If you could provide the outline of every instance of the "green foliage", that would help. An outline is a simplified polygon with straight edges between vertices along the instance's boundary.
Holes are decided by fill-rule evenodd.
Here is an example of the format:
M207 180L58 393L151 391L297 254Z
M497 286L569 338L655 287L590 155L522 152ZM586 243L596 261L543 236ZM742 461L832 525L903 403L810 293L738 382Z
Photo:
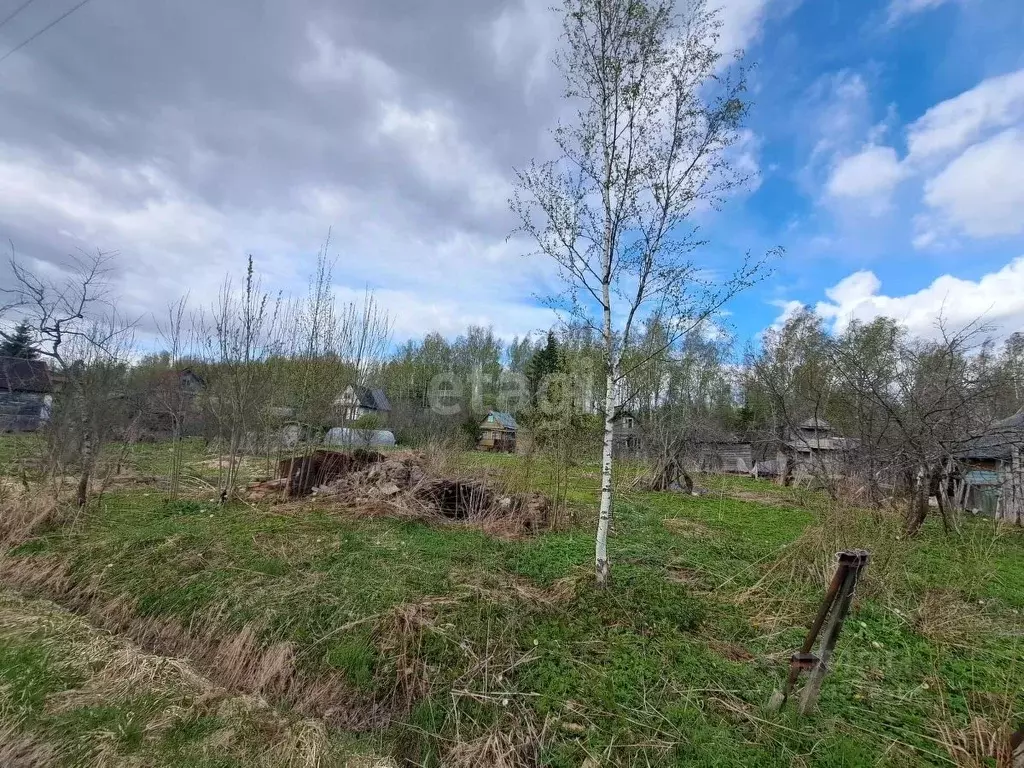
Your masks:
M0 332L1 339L0 344L0 356L5 356L33 360L38 359L39 356L31 326L26 320L18 323L10 333Z
M359 416L351 425L352 428L362 430L380 430L385 428L385 421L381 414L369 412Z
M1024 709L1018 612L1024 609L1024 545L1018 532L997 534L987 521L968 520L962 538L948 537L930 520L917 541L901 541L899 553L882 549L869 567L900 588L880 590L865 581L823 691L820 714L807 720L763 711L820 598L828 570L802 568L821 524L823 499L743 478L703 478L711 493L704 497L628 492L628 465L623 465L616 500L615 572L608 590L591 587L592 520L596 465L583 463L572 470L568 497L580 516L577 525L531 538L504 540L461 525L435 525L386 517L358 518L318 500L287 516L272 507L165 501L147 491L110 492L71 529L47 534L29 549L8 553L16 561L56 555L72 562L73 579L135 600L144 615L188 622L214 611L235 628L258 620L264 642L292 642L301 671L336 672L366 695L388 696L403 670L423 664L430 692L383 735L390 752L424 764L439 760L454 738L473 739L495 726L521 732L523 722L548 723L541 763L576 768L591 754L607 754L610 764L789 766L795 755L811 755L808 765L932 764L944 761L934 727L939 721L967 727L978 695L1008 695L1017 712ZM0 652L1 681L37 714L49 695L75 683L46 671L53 658L23 649ZM920 601L935 590L947 590L980 616L969 644L933 639L916 619ZM223 723L193 718L169 730L163 749L183 756ZM63 722L71 735L99 726L125 729L118 749L133 750L132 725L100 707ZM498 473L523 470L521 457L471 453L463 457L467 467ZM560 471L541 458L532 459L531 484L546 489ZM839 533L861 539L879 527L867 516ZM161 451L146 447L136 457L155 468ZM833 558L833 540L821 539L824 563ZM414 611L420 622L395 622ZM117 708L155 706L140 700Z

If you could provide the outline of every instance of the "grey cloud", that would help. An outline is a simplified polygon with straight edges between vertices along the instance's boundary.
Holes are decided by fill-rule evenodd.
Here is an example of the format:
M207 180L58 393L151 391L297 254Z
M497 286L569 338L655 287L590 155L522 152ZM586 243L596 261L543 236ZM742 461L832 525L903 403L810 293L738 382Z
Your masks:
M74 248L119 250L126 299L136 310L158 305L186 289L209 291L223 272L253 250L269 274L302 288L311 256L330 225L342 259L337 276L346 286L383 285L451 309L449 316L483 316L504 304L529 306L531 287L543 284L545 265L509 270L521 248L504 240L515 224L503 202L514 167L546 152L546 130L560 111L560 83L548 64L557 39L558 19L546 12L550 0L448 0L428 3L409 0L176 0L169 2L94 0L0 66L0 237L12 239L21 254L57 263ZM7 50L64 10L50 2L34 4L0 31L0 49ZM735 0L738 8L758 7L768 0Z

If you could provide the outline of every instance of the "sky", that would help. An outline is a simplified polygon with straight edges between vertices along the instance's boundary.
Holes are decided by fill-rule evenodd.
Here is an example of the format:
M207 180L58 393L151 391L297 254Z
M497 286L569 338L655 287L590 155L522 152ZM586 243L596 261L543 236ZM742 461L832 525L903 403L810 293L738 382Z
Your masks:
M561 290L551 267L518 236L507 204L515 168L552 157L549 131L565 108L560 77L550 61L559 44L559 19L548 10L551 0L235 0L141 3L134 0L92 0L0 63L0 236L31 268L54 275L77 250L116 252L114 278L122 312L150 321L187 290L195 303L210 302L227 271L242 274L249 253L268 286L300 295L328 231L339 297L359 297L368 286L394 317L396 341L435 330L452 337L471 323L491 326L504 337L548 328L554 319L539 299ZM757 179L700 224L708 243L698 260L722 265L781 246L785 251L769 277L728 305L728 321L739 338L753 338L803 305L816 308L837 331L851 320L892 315L918 333L932 334L939 314L956 324L982 317L1004 334L1024 328L1024 23L1024 2L1013 0L723 0L721 51L745 51L753 106L737 156ZM72 7L76 0L35 1L4 23L24 0L0 0L0 57Z

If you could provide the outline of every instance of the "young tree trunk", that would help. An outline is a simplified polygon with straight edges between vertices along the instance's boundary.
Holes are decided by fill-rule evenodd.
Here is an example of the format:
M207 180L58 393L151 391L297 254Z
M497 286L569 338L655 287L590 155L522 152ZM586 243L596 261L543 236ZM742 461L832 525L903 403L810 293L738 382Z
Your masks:
M1002 517L1005 521L1015 524L1024 524L1024 449L1020 446L1011 446L1011 460L1008 485L1004 493L1004 497Z
M602 458L602 475L599 519L596 538L596 579L599 586L607 585L610 573L607 546L612 510L612 481L614 422L614 369L609 366L606 382L604 432Z
M83 430L81 457L81 470L78 484L76 497L77 505L80 509L85 507L88 500L88 492L93 460L93 449L91 432L86 424Z
M931 485L931 473L923 466L917 474L916 481L908 509L906 523L906 532L908 536L916 535L922 526L927 516L929 493Z

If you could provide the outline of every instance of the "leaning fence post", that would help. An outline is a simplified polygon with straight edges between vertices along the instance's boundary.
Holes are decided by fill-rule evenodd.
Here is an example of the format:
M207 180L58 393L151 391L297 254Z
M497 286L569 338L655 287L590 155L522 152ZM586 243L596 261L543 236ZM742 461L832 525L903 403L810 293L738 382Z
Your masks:
M800 714L807 714L815 708L834 648L851 604L859 576L869 559L869 553L864 550L850 550L837 553L837 569L820 607L799 652L792 656L789 672L783 690L775 694L770 706L774 709L781 709L793 691L801 672L808 671L808 680L801 695L799 710ZM823 625L825 626L819 653L811 653Z

